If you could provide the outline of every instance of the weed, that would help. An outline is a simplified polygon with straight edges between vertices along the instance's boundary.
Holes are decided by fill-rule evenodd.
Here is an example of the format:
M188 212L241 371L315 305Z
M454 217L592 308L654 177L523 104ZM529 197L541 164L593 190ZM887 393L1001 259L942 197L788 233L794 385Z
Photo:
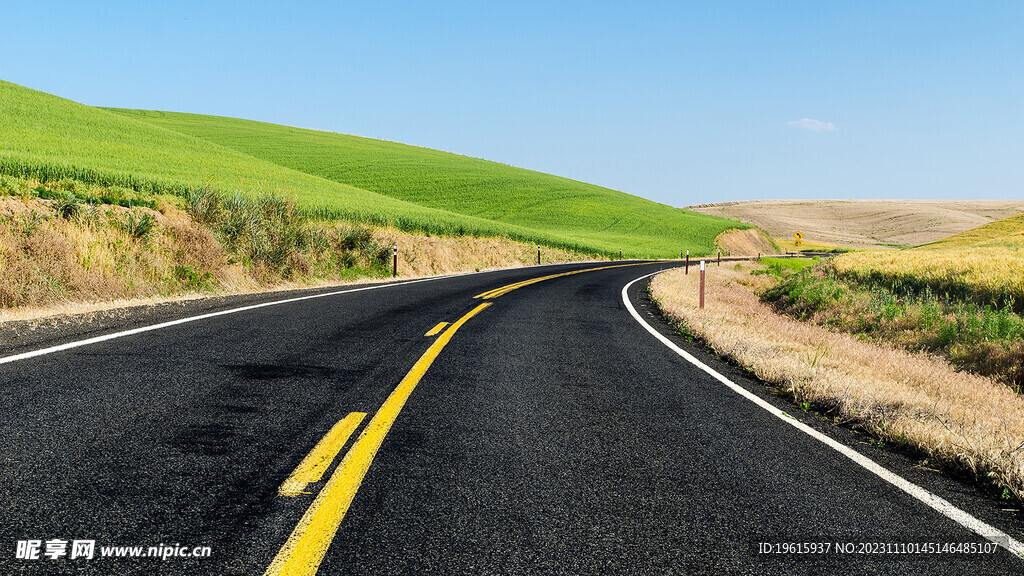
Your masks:
M219 222L221 215L221 196L210 189L206 187L190 190L185 197L188 212L196 222L204 225L211 226Z
M191 266L183 265L175 265L172 272L173 277L184 289L201 290L208 290L212 288L213 275L209 272L200 272L196 270Z
M39 229L42 224L46 221L46 217L34 210L31 210L22 214L19 219L20 229L21 233L25 236L30 236Z
M64 191L54 197L54 210L59 217L69 220L73 220L79 216L82 210L81 205L76 195L71 191Z
M122 219L117 221L117 226L131 238L142 241L147 241L155 230L157 224L155 219L151 214L138 210L133 210L126 213Z

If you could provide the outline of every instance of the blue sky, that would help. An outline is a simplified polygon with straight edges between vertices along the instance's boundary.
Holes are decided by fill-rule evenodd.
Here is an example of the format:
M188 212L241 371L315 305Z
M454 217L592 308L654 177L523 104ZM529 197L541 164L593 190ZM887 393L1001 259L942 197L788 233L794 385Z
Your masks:
M1024 188L1024 2L873 1L573 2L373 2L33 2L5 3L0 20L0 78L92 105L169 110L240 117L386 139L456 152L592 182L673 205L767 198L868 198L1021 199Z

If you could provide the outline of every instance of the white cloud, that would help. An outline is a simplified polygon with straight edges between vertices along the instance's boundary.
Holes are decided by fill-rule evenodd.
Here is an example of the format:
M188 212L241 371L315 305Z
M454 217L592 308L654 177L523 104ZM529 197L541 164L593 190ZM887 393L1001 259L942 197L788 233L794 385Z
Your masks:
M787 123L789 126L820 133L827 132L832 132L838 130L837 126L831 122L824 122L817 120L806 118L800 120L788 121Z

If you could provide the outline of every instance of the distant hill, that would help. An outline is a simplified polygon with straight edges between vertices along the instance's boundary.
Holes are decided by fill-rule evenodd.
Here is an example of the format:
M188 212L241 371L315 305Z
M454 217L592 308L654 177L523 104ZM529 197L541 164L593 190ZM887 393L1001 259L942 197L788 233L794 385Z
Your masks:
M890 248L915 246L935 241L1024 211L1024 201L930 201L908 200L768 200L766 201L732 202L694 206L686 208L706 214L732 218L758 226L776 238L789 238L798 230L803 233L805 242L832 244L860 248Z

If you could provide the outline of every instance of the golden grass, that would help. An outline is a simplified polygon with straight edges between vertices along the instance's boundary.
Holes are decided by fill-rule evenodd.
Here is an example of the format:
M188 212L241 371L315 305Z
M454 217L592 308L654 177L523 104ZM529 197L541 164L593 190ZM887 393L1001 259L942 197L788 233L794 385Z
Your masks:
M842 276L858 280L869 280L880 281L890 286L897 285L920 289L926 286L939 295L946 293L960 297L966 297L972 293L978 300L1002 302L1011 297L1018 304L1024 303L1024 277L1020 272L1024 267L1024 252L1005 247L989 247L974 249L916 250L893 252L868 252L847 254L835 259L835 269Z
M920 290L926 287L940 295L947 293L954 297L1002 305L1013 301L1018 309L1024 304L1024 277L1020 272L1024 267L1024 215L1018 215L988 224L915 249L893 252L867 252L843 255L835 260L835 269L841 275L855 280L881 282L894 289L905 288Z
M979 478L1008 488L1019 498L1024 496L1024 399L991 379L959 372L936 357L863 342L855 338L775 314L754 293L752 283L771 280L749 276L747 269L724 268L709 271L705 311L697 310L697 276L671 270L653 278L652 294L664 311L721 354L729 356L767 382L791 394L796 401L828 407L839 421L857 424L888 441L902 442L924 453L934 463L972 472Z

